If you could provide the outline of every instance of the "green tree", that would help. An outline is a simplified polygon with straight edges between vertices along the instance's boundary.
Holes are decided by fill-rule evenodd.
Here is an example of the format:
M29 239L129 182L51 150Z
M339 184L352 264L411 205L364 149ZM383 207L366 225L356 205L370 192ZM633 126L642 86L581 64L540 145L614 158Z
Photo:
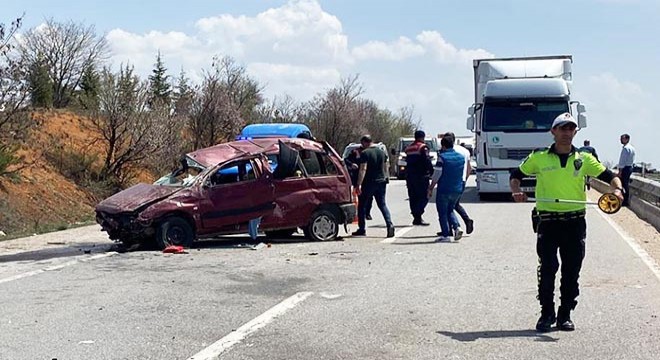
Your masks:
M86 110L95 110L98 106L98 96L100 84L100 75L96 70L94 65L90 64L84 70L80 85L80 90L78 94L81 106Z
M94 27L71 21L63 22L57 22L52 19L47 19L44 24L33 28L23 34L22 38L16 47L21 57L29 63L33 63L43 56L53 84L53 105L57 108L65 108L74 98L75 90L79 88L84 69L91 63L98 63L104 61L109 51L106 37L97 35Z
M174 114L178 116L185 116L189 115L190 109L194 96L194 90L191 84L190 80L187 76L184 70L182 69L176 83L172 96L173 103L174 109Z
M47 63L40 57L30 65L28 76L28 83L32 107L50 108L53 104L53 84L48 72Z
M169 82L169 75L166 74L167 69L165 68L160 51L158 51L156 62L152 71L152 75L149 76L151 98L150 103L152 107L159 106L169 106L172 91Z
M28 68L23 58L14 58L12 54L16 45L15 34L21 26L22 16L15 19L9 24L0 23L0 176L8 176L16 174L23 166L18 165L24 161L17 153L21 143L26 139L31 123L28 118L28 112L25 108L28 92L26 81Z

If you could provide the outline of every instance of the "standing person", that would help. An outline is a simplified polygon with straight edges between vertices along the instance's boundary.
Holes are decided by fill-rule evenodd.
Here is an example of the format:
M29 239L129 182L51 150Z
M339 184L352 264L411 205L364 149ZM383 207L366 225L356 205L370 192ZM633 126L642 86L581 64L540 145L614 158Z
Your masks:
M463 188L464 157L454 150L454 140L449 136L444 135L441 141L441 149L434 170L432 181L428 188L428 197L430 198L436 184L438 184L438 188L436 192L436 207L438 214L440 225L442 231L437 241L448 241L451 232L453 232L455 242L461 239L463 232L454 213L455 206L462 192Z
M361 152L363 149L362 145L360 147L353 149L349 154L344 160L348 170L351 181L352 186L355 188L357 184ZM373 199L369 199L366 204L366 220L372 220L371 211L373 203Z
M590 141L588 140L584 140L583 144L585 145L578 150L581 152L585 152L589 153L593 155L595 159L599 161L599 159L596 151L595 148L590 145ZM588 175L585 179L585 183L587 190L591 189L590 181L590 177Z
M455 135L453 132L448 132L443 135L448 136L453 140L454 146L454 150L463 156L465 160L464 162L463 183L463 190L461 191L461 195L456 203L455 209L465 224L467 234L472 234L474 227L474 222L469 216L467 212L460 203L460 199L465 189L466 183L469 176L472 170L470 162L470 151L461 145L456 144Z
M620 156L618 164L618 176L621 180L623 186L624 192L624 197L623 206L629 206L629 186L630 178L632 174L635 157L635 150L633 146L629 143L630 139L630 134L624 134L620 136L620 141L623 146L621 150Z
M425 141L425 132L421 130L417 130L414 134L415 141L405 148L407 168L406 171L406 184L408 193L410 210L413 217L412 225L418 225L427 226L430 224L421 219L428 201L427 191L433 170L433 165L430 158L430 150Z
M581 152L587 152L593 155L595 159L599 161L599 159L596 151L595 148L590 145L590 140L584 140L583 144L585 145L578 150Z
M549 202L537 202L531 219L537 236L536 249L539 261L538 274L538 299L542 308L541 315L536 324L537 331L542 332L550 331L555 321L559 330L570 331L576 329L569 313L578 305L576 299L579 294L578 278L585 252L586 225L585 218L585 204ZM620 180L609 170L588 153L580 153L572 144L578 125L574 118L567 112L555 118L550 128L555 142L548 148L532 152L511 175L510 182L513 197L516 202L525 202L527 197L520 187L522 179L532 175L536 176L536 198L544 198L586 201L586 192L584 187L585 175L593 176L610 184L618 198L623 199L623 195ZM554 294L555 277L559 267L557 250L561 259L561 304L555 313Z
M359 170L356 191L358 195L358 230L352 233L353 236L365 236L366 232L365 228L366 224L366 204L373 198L375 198L376 203L382 214L386 224L387 230L387 237L394 237L394 226L391 219L391 216L386 204L386 187L389 180L389 170L387 164L387 154L377 146L372 146L372 140L370 135L364 135L361 139L361 144L364 149L361 153Z

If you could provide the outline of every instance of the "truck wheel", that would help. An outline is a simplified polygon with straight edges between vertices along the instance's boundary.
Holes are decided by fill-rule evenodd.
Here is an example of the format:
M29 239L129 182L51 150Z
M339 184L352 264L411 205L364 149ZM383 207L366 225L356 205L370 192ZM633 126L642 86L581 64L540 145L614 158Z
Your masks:
M188 221L180 217L173 216L164 219L158 227L156 235L156 240L158 247L162 250L169 246L174 245L186 247L188 248L192 246L195 234L191 225Z
M270 231L266 231L264 232L267 238L278 239L287 238L291 236L297 229L295 228L291 228L289 229L283 229Z
M339 229L339 224L338 215L327 209L322 209L314 212L312 215L308 225L304 229L305 236L312 241L328 241L335 240L337 237Z

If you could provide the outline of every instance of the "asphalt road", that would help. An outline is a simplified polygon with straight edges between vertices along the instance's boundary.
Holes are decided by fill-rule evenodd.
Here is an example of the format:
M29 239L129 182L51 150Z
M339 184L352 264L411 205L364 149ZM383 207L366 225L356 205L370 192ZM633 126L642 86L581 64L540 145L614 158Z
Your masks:
M151 252L111 253L97 226L46 235L73 244L68 248L37 250L0 255L0 359L195 359L220 357L226 359L660 359L660 280L596 209L589 210L587 252L581 278L581 296L573 317L577 331L537 334L533 329L537 318L535 237L528 218L532 205L503 202L478 203L472 187L468 189L464 205L475 220L475 232L456 243L433 243L439 228L433 203L426 209L430 227L411 227L404 182L393 181L388 190L388 200L398 232L393 242L385 242L385 225L376 208L367 229L368 237L324 243L307 243L301 234L258 250L249 250L249 237L235 237L201 243L187 254L173 255Z

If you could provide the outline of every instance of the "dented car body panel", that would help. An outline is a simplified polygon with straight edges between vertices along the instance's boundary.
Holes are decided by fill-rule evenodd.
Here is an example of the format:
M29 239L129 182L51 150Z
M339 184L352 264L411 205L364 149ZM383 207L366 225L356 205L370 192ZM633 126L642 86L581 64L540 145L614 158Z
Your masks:
M97 221L112 239L128 243L142 242L155 235L165 219L176 217L184 219L193 227L195 238L247 232L249 220L261 218L260 229L266 232L284 229L307 228L322 208L328 211L324 213L339 225L352 222L355 211L351 196L350 178L339 156L328 144L299 138L272 139L267 138L229 142L189 153L181 160L184 167L157 181L159 185L139 184L118 193L97 204ZM186 164L194 164L199 172L180 179L188 170Z

